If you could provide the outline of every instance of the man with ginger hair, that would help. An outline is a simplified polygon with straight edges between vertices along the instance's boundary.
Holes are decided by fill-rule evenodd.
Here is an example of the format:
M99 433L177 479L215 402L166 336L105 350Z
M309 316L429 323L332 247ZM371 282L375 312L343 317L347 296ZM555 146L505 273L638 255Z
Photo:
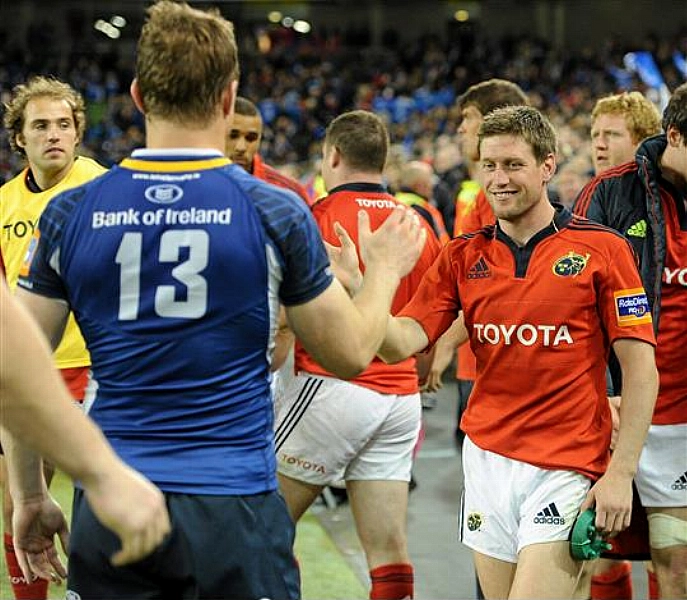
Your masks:
M609 171L634 160L636 150L642 141L661 132L661 116L654 104L637 90L603 97L597 101L592 112L591 136L592 148L592 161L596 175ZM591 590L592 600L620 600L631 599L633 595L632 568L630 561L625 561L602 558L596 564ZM659 597L657 579L654 571L649 568L648 573L649 598L653 600ZM613 546L630 544L624 540L634 538L637 525L633 523L633 531L623 535L615 541ZM612 355L610 362L617 383L619 378L617 372L617 362ZM644 523L640 528L646 530Z
M597 101L592 112L591 138L592 144L592 158L594 169L597 175L609 169L633 160L637 148L642 141L661 132L661 116L654 104L639 92L634 91L603 97Z
M685 193L687 178L687 84L683 84L674 91L662 117L663 133L649 137L640 143L632 160L600 173L582 190L575 204L575 211L616 230L630 240L639 258L643 284L648 294L657 338L656 362L661 383L651 425L635 478L640 500L647 513L652 560L658 581L659 598L687 598L687 489L684 457L687 440L687 372L684 368L684 347L687 299L687 226ZM613 374L616 391L626 389L618 383L617 372Z

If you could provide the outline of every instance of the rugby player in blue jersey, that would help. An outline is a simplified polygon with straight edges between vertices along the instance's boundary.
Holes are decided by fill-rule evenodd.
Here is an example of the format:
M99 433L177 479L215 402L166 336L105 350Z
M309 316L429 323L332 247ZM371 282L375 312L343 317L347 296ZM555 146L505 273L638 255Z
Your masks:
M138 43L136 76L130 92L145 117L147 145L100 178L55 198L44 212L20 282L19 295L52 340L58 340L69 309L74 312L92 357L92 379L84 405L122 459L163 489L172 519L172 533L159 550L140 564L113 569L108 557L118 549L117 538L97 521L78 486L75 493L68 581L69 593L81 598L300 598L298 570L292 551L294 527L277 487L270 380L270 356L280 303L284 305L290 326L316 360L339 377L350 378L365 369L384 338L389 308L399 281L415 265L426 236L413 212L400 207L372 234L366 215L360 217L362 255L366 268L363 286L353 301L332 274L319 231L307 207L295 194L258 180L224 157L225 137L232 118L239 72L233 26L216 13L165 0L151 6Z

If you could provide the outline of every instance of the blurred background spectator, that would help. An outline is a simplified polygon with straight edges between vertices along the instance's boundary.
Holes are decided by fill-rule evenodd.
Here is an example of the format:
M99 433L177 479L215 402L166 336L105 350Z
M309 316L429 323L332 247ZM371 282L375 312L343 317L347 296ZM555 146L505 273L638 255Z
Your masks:
M313 22L289 17L265 3L221 2L217 7L236 23L241 50L241 94L257 104L265 125L261 153L269 164L286 168L305 183L312 177L326 124L339 113L354 108L372 109L387 120L398 162L422 160L433 164L443 186L436 200L444 210L442 194L450 194L461 162L454 143L460 116L455 105L456 97L471 84L494 76L514 81L526 91L532 103L546 112L559 130L561 165L577 156L589 154L589 117L596 98L630 88L644 92L659 105L667 92L687 78L687 10L683 3L668 1L662 8L662 23L671 25L673 33L636 35L636 15L647 3L606 0L602 2L515 3L465 2L469 10L455 10L442 21L434 15L435 29L426 33L429 8L405 1L369 0L356 8L340 2L303 2L300 10L311 11ZM0 25L0 98L4 101L13 85L36 73L61 76L84 94L88 105L88 128L81 151L110 166L143 144L143 121L128 97L135 49L132 42L143 18L144 3L116 1L106 3L80 2L49 3L41 0L3 4ZM20 158L10 153L5 132L0 133L0 183L20 170ZM605 26L596 21L612 18L615 35L586 39ZM589 24L584 42L574 27L584 9ZM336 12L337 21L318 25L313 17ZM435 2L445 13L450 3ZM445 219L452 220L450 203ZM527 29L514 33L516 25Z

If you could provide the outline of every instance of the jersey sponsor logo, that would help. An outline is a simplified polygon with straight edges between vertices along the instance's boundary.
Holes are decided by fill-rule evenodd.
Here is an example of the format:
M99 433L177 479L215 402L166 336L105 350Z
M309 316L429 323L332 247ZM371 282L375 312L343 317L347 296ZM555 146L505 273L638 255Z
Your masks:
M361 207L366 208L395 208L398 204L392 200L380 199L356 198L355 202Z
M487 323L474 323L473 327L479 342L494 345L502 344L511 345L518 343L525 346L532 346L538 343L546 347L554 347L564 343L572 345L574 342L567 326L522 324L523 325L510 325Z
M24 256L22 264L20 268L19 275L23 277L27 277L29 273L31 264L35 255L38 245L40 238L40 231L36 230L30 242L26 252Z
M280 456L280 459L283 464L294 465L302 470L316 472L314 473L326 474L326 470L324 466L318 463L290 455L282 452Z
M677 269L671 269L665 266L663 280L665 284L671 285L676 283L682 286L687 287L687 268Z
M482 279L491 277L491 272L487 263L482 255L477 262L469 269L467 275L467 279Z
M619 290L614 292L615 305L617 322L619 326L631 326L646 323L651 323L651 314L648 299L643 288L634 288Z
M553 265L552 270L555 275L563 277L574 277L580 274L585 268L590 258L590 253L583 256L572 251L558 259Z
M533 520L534 524L559 525L564 525L566 521L564 517L561 516L554 502L552 502L547 506L545 507L536 514Z
M467 527L469 531L476 531L480 529L483 522L483 518L481 514L476 512L470 512L467 518Z
M92 215L92 229L97 229L136 225L152 226L165 225L185 225L214 224L227 225L231 224L232 214L232 208L218 209L203 209L193 207L189 209L177 210L169 208L162 208L142 212L131 208L120 211L94 211Z
M678 491L682 491L687 490L687 470L678 478L674 482L671 487L674 490Z
M3 230L2 235L8 241L14 238L21 239L29 235L33 235L36 228L37 221L28 220L21 220L3 225L2 230Z
M628 236L640 238L645 238L647 231L647 225L646 220L642 219L635 223L628 228L626 234Z
M144 194L145 198L152 203L165 205L172 204L180 200L184 194L183 190L180 186L172 184L158 184L145 189Z

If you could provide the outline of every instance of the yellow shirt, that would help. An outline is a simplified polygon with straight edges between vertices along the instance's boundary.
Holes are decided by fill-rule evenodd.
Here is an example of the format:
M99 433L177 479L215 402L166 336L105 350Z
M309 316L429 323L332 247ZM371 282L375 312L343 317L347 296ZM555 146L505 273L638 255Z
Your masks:
M47 190L40 192L33 192L26 186L26 177L28 169L24 169L21 173L0 188L0 247L5 264L7 281L13 290L16 285L20 269L41 214L51 199L60 193L85 183L104 173L106 169L93 160L85 157L78 157L70 171L61 182ZM55 352L55 360L58 368L72 368L90 365L90 359L80 332L72 314L70 315L62 340Z

